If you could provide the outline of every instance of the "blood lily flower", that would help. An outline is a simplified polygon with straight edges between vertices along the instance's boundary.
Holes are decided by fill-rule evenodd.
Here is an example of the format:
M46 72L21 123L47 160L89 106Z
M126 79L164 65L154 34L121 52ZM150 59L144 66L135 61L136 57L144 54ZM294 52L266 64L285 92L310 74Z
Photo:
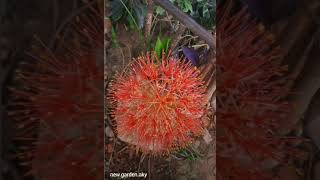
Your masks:
M201 135L203 128L201 117L206 116L206 105L204 102L205 87L198 71L190 62L170 57L165 57L160 61L153 55L139 56L125 71L121 73L114 79L108 92L108 100L110 100L115 108L112 113L116 126L118 137L129 144L133 145L138 149L145 153L161 154L170 152L172 150L184 147L192 142L194 136Z

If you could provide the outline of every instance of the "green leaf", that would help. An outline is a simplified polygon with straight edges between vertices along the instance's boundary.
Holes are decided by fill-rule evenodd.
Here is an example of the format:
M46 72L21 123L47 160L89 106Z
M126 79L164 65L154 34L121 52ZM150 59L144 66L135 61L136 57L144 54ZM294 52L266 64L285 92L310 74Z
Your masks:
M155 51L157 55L158 58L161 58L162 57L162 53L163 53L167 54L169 50L171 42L172 39L168 37L166 38L161 39L158 37L155 47Z
M203 18L209 19L210 17L210 13L208 7L206 6L207 7L203 7L202 14L203 14Z
M138 28L136 27L134 19L133 19L129 16L127 16L126 19L130 29L134 30Z
M163 44L160 38L158 37L155 47L155 51L157 55L158 58L161 58L163 48Z
M120 20L125 14L126 13L125 8L121 2L120 0L113 0L111 3L111 19L115 22ZM128 0L123 0L125 4Z
M145 20L147 13L147 8L146 4L139 0L133 0L135 1L131 1L131 5L134 12L134 18L135 18L138 25L138 28L141 29L144 27Z
M114 27L112 27L111 32L111 37L112 43L114 47L119 47L120 46L118 40L116 31Z
M127 12L129 16L128 15L127 19L130 17L132 21L138 30L139 28L134 17L133 16L133 15L129 8L124 2L125 1L121 0L120 1L124 7Z
M178 5L182 10L182 11L187 13L188 12L190 11L191 13L193 10L192 4L190 0L180 0L178 1Z
M189 12L193 12L193 8L190 0L184 0L184 6L186 10L186 12L191 11Z
M163 41L164 45L164 52L167 54L169 50L171 44L171 40L173 39L170 38L165 38L164 43Z
M165 11L162 7L158 6L157 5L155 9L156 13L156 14L160 15L164 15Z
M191 16L198 22L203 26L209 29L212 29L214 26L216 22L216 16L215 18L216 12L216 0L198 0L196 1L192 1L193 12L190 13Z

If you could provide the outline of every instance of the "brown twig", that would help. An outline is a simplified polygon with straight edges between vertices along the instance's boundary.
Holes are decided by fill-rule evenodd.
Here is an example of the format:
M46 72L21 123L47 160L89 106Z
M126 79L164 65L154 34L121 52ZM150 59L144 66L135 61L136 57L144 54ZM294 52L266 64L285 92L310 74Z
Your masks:
M180 25L178 30L176 34L173 39L172 44L171 42L171 47L172 49L176 48L176 47L182 38L183 33L185 32L186 28L184 25Z
M154 0L154 3L160 6L182 23L191 30L194 34L198 36L206 42L210 47L214 49L216 47L216 43L215 39L212 34L205 29L200 25L193 19L183 12L168 0Z
M147 3L147 13L145 27L145 36L147 40L150 35L151 29L152 29L153 13L154 3L153 5L153 0L148 0Z

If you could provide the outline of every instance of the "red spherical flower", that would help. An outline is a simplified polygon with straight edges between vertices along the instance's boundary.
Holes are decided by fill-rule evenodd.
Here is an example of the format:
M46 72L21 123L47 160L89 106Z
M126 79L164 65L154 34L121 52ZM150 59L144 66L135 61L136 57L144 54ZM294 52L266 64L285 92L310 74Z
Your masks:
M58 180L56 179L74 180L103 179L104 175L103 168L104 141L103 134L103 85L104 79L103 74L103 12L96 3L90 2L86 4L88 8L70 22L65 28L70 30L65 39L57 39L56 46L50 49L43 45L35 47L30 54L33 58L18 67L16 80L17 84L12 90L10 101L10 117L17 123L17 144L19 148L19 160L22 165L26 165L28 173L37 179Z
M204 95L205 89L198 70L191 63L172 58L164 58L160 61L154 56L147 55L139 57L124 72L117 76L111 84L110 97L109 97L114 104L115 108L112 114L116 123L118 136L122 140L132 145L134 145L143 152L160 153L165 153L177 148L183 147L191 142L193 136L201 134L203 129L202 124L201 117L206 114L206 109L204 101Z

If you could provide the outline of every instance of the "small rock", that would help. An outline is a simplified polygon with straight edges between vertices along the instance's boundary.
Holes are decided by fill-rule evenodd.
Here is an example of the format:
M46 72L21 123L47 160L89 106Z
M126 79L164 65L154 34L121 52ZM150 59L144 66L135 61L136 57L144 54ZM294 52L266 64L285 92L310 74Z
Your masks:
M170 157L169 157L165 159L167 162L171 162L172 158Z
M111 128L110 127L106 127L105 129L105 133L107 137L111 138L114 137L114 134Z
M112 153L113 151L113 145L112 144L108 144L107 143L106 148L107 153Z
M211 142L212 142L213 139L211 135L207 129L204 130L204 134L203 138L207 145L208 144Z
M111 21L107 16L104 20L104 33L107 34L110 32L111 32L112 26Z
M195 143L193 145L195 149L199 149L198 148L200 145L200 141L196 140L198 141L195 141Z

